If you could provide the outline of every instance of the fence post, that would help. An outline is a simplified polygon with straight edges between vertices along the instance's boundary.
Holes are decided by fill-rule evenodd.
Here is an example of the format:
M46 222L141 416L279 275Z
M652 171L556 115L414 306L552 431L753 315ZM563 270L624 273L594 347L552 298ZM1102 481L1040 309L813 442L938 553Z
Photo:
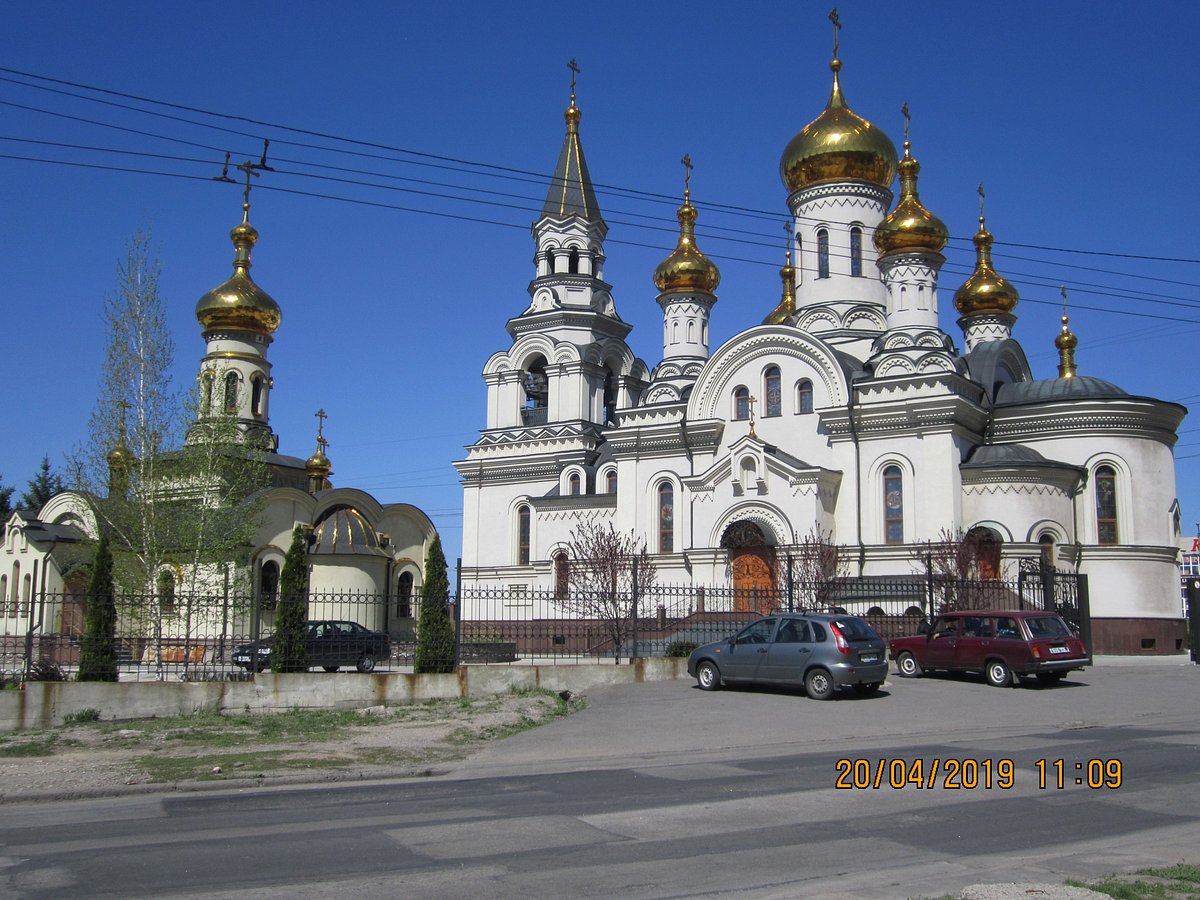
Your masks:
M257 674L258 653L261 628L261 578L255 578L252 591L251 632L250 665L248 671L252 678Z
M456 582L453 608L454 612L454 668L457 669L461 661L461 633L462 623L461 608L462 592L461 557L457 557L456 562Z
M631 605L632 625L631 648L630 658L631 664L638 654L638 601L639 579L638 557L634 555L632 562L632 571L631 586L632 590Z
M927 571L927 593L926 597L927 603L927 617L931 624L934 617L934 584L932 564L932 554L927 551L925 560Z
M789 553L785 555L787 567L787 608L788 612L794 612L794 581L793 564L791 554Z
M1092 627L1090 609L1090 599L1087 574L1077 573L1077 597L1079 614L1080 636L1084 643L1088 656L1089 665L1093 663L1093 654Z

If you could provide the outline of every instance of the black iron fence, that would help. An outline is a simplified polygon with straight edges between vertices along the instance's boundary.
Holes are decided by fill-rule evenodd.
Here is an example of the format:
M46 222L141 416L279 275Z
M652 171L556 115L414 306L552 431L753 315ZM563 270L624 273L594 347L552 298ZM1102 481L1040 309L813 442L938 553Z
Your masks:
M1032 566L1021 569L1017 578L958 581L923 575L826 579L815 583L793 580L777 589L655 584L639 591L636 602L630 594L588 594L572 590L540 591L515 586L491 587L463 586L449 609L455 639L445 645L446 659L425 659L424 664L525 664L624 659L636 656L686 655L692 646L727 637L763 614L783 611L840 612L864 617L885 639L915 632L920 623L943 609L980 608L1052 609L1063 615L1091 646L1086 577ZM288 640L276 633L277 607L271 600L228 593L190 597L123 596L117 602L114 648L120 680L196 680L240 678L276 666L285 670L411 671L416 657L420 600L353 593L310 594L300 634ZM83 648L87 598L76 593L36 597L28 610L6 608L0 622L0 670L7 678L75 676Z

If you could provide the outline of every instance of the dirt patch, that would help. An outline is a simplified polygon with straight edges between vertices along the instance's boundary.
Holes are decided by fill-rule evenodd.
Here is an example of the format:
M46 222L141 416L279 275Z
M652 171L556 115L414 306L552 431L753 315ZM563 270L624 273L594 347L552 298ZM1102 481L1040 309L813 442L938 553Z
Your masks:
M45 798L72 798L143 790L152 791L219 783L271 784L434 775L472 754L486 743L569 714L583 705L581 697L568 699L551 692L534 691L473 700L445 700L410 706L376 707L359 710L300 710L264 716L210 714L121 722L78 722L48 731L24 732L0 737L0 802Z

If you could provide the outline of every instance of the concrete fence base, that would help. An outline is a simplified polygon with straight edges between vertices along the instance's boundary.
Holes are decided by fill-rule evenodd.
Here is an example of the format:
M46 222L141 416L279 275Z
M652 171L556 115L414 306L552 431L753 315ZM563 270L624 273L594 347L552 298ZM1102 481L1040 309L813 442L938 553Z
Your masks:
M200 711L227 714L279 712L297 708L316 709L346 709L419 703L436 699L494 696L516 688L579 692L605 685L687 678L686 658L639 658L626 665L463 666L452 674L346 673L258 674L252 682L161 682L31 682L21 691L0 691L0 732L61 726L67 717L88 709L97 710L102 720L128 720L190 714Z

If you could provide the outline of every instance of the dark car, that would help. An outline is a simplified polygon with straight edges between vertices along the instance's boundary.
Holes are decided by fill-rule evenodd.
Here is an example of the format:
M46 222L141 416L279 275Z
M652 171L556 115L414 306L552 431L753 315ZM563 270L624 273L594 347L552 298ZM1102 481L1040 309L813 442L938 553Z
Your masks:
M374 631L352 621L323 620L306 623L305 646L307 668L318 666L331 673L343 666L355 666L359 672L371 672L379 660L388 658L390 654L390 640L386 634ZM271 663L272 641L269 637L258 643L256 666L251 663L253 645L247 644L236 647L232 656L233 664L260 672L269 668Z
M689 657L688 670L703 690L715 690L725 683L765 683L802 686L810 699L829 700L841 686L852 686L858 693L867 694L877 691L888 674L884 642L862 618L846 615L788 614L765 617L747 626L732 637L698 647Z
M1020 675L1034 675L1041 683L1052 683L1065 677L1069 671L1082 669L1089 661L1086 647L1061 617L1052 612L1012 610L972 610L943 613L921 634L891 640L888 647L902 677L913 677L936 670L984 673L989 683L1001 687L1016 684Z

